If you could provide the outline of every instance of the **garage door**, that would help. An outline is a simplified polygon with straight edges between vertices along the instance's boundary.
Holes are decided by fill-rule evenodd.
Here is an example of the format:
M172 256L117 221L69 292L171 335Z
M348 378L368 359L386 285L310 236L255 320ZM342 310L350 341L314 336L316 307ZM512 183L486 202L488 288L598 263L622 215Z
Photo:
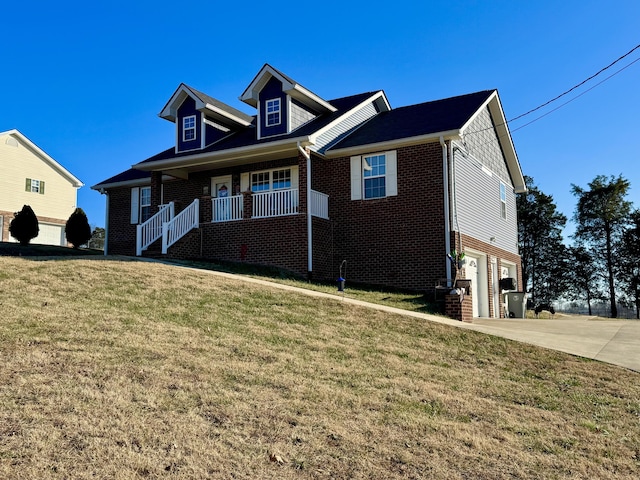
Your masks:
M49 245L67 245L64 237L64 226L60 225L55 225L49 224L39 223L39 233L37 237L32 240L32 243Z

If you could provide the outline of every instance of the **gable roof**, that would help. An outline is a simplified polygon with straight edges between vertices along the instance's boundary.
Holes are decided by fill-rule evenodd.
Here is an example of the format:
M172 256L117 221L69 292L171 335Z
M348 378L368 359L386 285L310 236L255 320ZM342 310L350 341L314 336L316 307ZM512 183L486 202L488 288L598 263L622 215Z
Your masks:
M158 115L162 118L175 122L178 108L188 96L194 99L196 103L196 109L216 119L222 123L245 127L251 125L253 117L191 87L182 82Z
M0 136L9 136L13 137L32 151L35 155L39 157L47 164L56 171L76 188L80 188L84 185L81 181L41 149L24 135L16 129L12 129L4 132L0 132Z
M244 102L254 107L257 107L259 93L269 80L273 77L277 78L283 85L283 91L300 102L318 112L336 112L335 107L314 93L307 89L291 78L268 64L265 64L239 98Z
M427 136L432 137L436 134L445 134L459 131L479 109L495 90L489 90L445 99L397 108L380 113L353 133L329 149L333 152L366 145L390 142L396 140Z
M334 145L326 151L327 156L344 156L361 151L365 148L376 150L404 144L413 144L440 137L459 138L476 132L469 132L468 128L484 108L488 108L494 121L497 134L516 192L522 193L527 191L524 179L498 95L497 90L494 89L403 107L380 113Z
M262 150L266 152L270 149L275 152L287 146L295 148L297 142L311 144L310 136L332 123L368 99L375 99L384 94L379 91L365 93L336 99L329 102L334 111L319 116L299 128L288 134L258 139L254 128L247 128L232 132L222 139L201 150L176 153L174 148L169 148L153 156L134 165L134 168L145 170L153 170L157 168L178 168L182 166L192 166L226 156L230 159L237 155L245 155L250 158L252 151L257 153Z

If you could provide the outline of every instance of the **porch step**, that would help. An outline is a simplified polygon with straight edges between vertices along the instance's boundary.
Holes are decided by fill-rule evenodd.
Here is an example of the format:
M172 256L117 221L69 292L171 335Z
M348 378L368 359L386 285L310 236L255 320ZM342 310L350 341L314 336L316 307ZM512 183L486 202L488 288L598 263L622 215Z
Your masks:
M165 257L162 253L161 248L149 248L151 249L144 250L142 253L142 257L147 258L156 259L160 259Z

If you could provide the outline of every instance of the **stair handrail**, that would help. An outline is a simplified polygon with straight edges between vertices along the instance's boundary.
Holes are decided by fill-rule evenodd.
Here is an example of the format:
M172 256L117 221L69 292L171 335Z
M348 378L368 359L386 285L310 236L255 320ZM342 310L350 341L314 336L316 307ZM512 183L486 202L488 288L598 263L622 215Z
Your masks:
M136 256L141 256L143 251L162 236L162 227L164 223L170 221L174 216L175 207L174 206L174 202L169 202L168 204L160 205L157 213L144 222L137 225L136 236Z
M170 221L166 222L162 225L162 254L166 254L170 246L171 246L179 240L191 230L199 227L199 199L195 199L191 204L178 214L173 217Z

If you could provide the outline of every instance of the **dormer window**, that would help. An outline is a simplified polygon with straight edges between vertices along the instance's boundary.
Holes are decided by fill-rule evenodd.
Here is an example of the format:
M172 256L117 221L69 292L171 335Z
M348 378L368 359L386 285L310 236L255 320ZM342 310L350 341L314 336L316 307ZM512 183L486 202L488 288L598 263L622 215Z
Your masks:
M273 126L281 124L281 101L279 97L275 99L267 100L266 103L266 114L267 112L266 126Z
M183 117L183 141L190 141L196 139L196 118L197 117L194 115Z

